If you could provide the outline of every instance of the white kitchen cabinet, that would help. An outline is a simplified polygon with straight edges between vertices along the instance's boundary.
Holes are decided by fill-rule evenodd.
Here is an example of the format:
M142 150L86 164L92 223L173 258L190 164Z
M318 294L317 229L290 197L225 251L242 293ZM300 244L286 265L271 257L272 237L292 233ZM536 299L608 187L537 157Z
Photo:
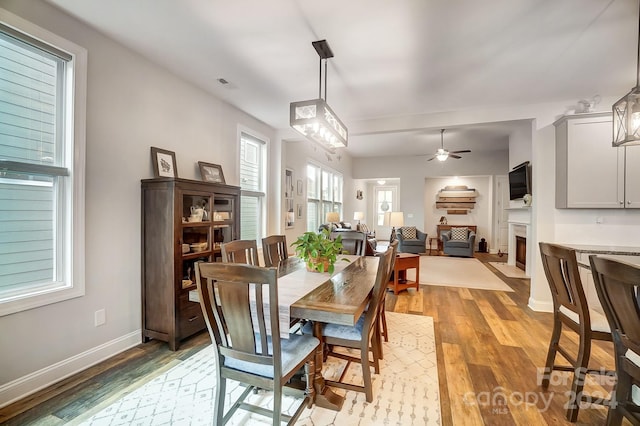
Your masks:
M636 208L640 207L640 148L612 147L612 120L610 112L564 116L555 122L556 130L556 208Z

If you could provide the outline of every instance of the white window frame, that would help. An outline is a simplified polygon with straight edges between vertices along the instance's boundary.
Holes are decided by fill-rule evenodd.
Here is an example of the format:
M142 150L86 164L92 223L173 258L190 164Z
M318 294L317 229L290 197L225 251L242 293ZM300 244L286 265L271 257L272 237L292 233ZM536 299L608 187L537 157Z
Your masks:
M307 228L317 228L315 229L307 229L307 231L318 232L318 226L325 223L325 214L329 211L335 211L339 213L341 218L344 220L343 213L343 203L344 179L343 174L321 164L309 160L306 167L307 172L309 166L316 168L320 170L317 186L317 197L310 197L311 192L308 187L312 186L307 177L307 215L311 211L308 204L316 204L316 211L318 216L315 222L319 225L317 226L314 225L310 226L310 217L307 218ZM327 183L328 192L326 200L322 191L325 176L330 180Z
M6 10L0 8L0 23L19 33L25 34L27 39L34 39L38 42L50 46L71 56L66 69L66 91L64 98L66 111L63 134L64 154L63 165L68 171L68 176L58 177L59 182L56 186L56 202L60 207L57 212L64 211L64 215L56 220L55 238L62 241L63 253L57 253L55 266L58 279L31 290L9 296L0 296L0 316L7 315L85 295L85 197L86 105L87 65L87 50Z
M238 126L238 176L240 180L241 147L243 134L264 144L261 151L262 160L261 169L261 190L258 191L240 190L241 196L249 196L258 197L258 210L259 210L257 243L261 244L261 239L266 237L266 223L267 197L268 193L267 184L268 154L269 139L250 129L243 126ZM239 233L242 235L242 228ZM245 213L241 211L241 215ZM242 186L241 181L239 186Z

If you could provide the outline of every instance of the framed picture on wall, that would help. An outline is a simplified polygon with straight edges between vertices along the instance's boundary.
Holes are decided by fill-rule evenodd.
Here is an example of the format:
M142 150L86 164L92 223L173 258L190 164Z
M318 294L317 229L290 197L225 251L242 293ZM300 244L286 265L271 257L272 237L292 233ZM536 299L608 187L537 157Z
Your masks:
M220 165L203 162L198 162L202 179L202 180L206 182L219 183L225 184L225 180L222 169Z
M296 209L296 214L298 219L302 219L303 215L303 211L302 204L297 204Z
M298 196L302 196L303 194L303 181L299 179L297 181L297 194Z
M155 177L169 177L176 178L177 174L176 157L174 152L155 147L151 147L151 152L154 174Z

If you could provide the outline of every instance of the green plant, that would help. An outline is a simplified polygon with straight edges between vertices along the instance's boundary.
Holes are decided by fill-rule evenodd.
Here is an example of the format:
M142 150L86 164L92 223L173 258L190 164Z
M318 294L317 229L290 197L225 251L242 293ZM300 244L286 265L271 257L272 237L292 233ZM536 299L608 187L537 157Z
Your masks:
M295 251L297 256L305 261L307 267L310 271L325 272L333 273L337 256L343 252L342 236L338 236L335 240L331 240L329 229L323 229L321 233L310 232L306 232L290 245L295 247ZM341 259L347 261L348 259Z

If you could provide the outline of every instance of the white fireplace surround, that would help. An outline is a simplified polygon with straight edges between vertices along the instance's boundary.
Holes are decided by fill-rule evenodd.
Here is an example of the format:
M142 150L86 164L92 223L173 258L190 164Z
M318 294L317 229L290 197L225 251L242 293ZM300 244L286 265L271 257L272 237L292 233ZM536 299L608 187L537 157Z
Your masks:
M507 265L516 266L516 236L525 237L526 239L526 257L525 274L528 278L532 275L530 274L532 263L532 254L531 219L531 211L530 207L524 207L520 208L513 208L507 209L508 215L508 254Z

